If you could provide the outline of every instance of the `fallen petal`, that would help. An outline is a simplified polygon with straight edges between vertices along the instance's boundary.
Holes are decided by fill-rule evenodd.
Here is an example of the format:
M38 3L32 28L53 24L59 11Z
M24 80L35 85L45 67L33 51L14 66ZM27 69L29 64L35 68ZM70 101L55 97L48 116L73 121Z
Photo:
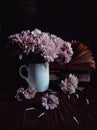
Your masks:
M26 111L33 110L36 108L32 107L30 108L26 108Z
M73 117L74 121L79 125L79 123L76 117L74 115Z
M86 100L87 106L89 104L89 100L87 98Z
M42 113L37 117L39 118L45 114L44 112Z

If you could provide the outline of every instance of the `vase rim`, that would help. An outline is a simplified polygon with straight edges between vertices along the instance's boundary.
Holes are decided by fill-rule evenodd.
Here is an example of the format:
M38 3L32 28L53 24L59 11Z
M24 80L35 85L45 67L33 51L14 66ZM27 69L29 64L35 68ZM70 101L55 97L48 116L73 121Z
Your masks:
M44 62L30 62L27 64L42 64L46 63L50 64L46 61Z

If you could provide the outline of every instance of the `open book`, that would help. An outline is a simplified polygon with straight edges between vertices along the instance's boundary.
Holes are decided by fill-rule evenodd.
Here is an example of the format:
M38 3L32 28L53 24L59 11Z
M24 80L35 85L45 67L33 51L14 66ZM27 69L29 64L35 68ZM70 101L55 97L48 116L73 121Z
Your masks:
M61 65L58 63L53 63L50 65L50 69L53 70L59 70L63 69L61 70L65 69L71 71L83 71L87 72L88 71L90 72L95 70L96 69L95 62L92 51L84 44L79 42L73 41L72 42L72 46L74 53L71 61L70 62L70 63L62 65Z

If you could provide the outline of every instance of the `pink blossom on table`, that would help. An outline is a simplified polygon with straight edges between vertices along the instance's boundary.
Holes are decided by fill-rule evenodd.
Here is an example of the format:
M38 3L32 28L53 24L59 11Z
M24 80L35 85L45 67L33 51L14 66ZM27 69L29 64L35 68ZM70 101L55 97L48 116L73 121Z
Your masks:
M55 58L58 61L60 57L60 61L64 63L68 63L70 61L73 54L73 49L72 51L71 43L67 42L66 42L59 37L55 36L57 35L50 34L46 32L41 32L40 30L36 29L32 31L29 30L23 31L20 33L16 33L18 34L11 35L8 37L11 44L8 46L12 46L14 53L14 54L18 55L21 60L23 56L23 55L27 55L35 53L36 54L40 54L40 56L42 56L45 61L50 62L54 62Z
M25 99L31 99L35 96L36 92L37 92L35 88L31 87L29 87L24 91L24 95Z
M54 94L50 94L46 93L45 96L42 97L42 106L47 110L52 109L50 110L57 108L57 105L59 105L59 101L58 97Z
M22 101L21 97L20 96L21 94L22 96L24 92L24 88L22 87L18 89L16 94L15 97L18 101Z
M22 87L18 89L17 92L18 93L23 93L24 92L24 88Z
M71 74L69 74L68 78L65 78L65 80L62 80L60 86L62 91L67 92L69 92L71 94L76 92L76 89L78 89L78 79L75 75Z
M15 97L18 101L22 101L25 97L25 99L30 99L34 98L34 97L36 93L37 92L35 88L31 87L28 87L28 88L24 90L24 88L22 87L18 89L16 94Z
M71 82L73 86L77 89L78 87L78 79L74 74L70 74L68 78L69 82Z

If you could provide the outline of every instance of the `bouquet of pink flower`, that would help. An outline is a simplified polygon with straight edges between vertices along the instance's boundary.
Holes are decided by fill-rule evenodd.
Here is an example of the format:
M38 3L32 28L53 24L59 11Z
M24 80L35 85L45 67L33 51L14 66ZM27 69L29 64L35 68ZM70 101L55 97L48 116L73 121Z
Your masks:
M19 59L21 59L24 57L22 56L36 55L42 57L43 61L52 62L56 61L55 60L61 63L68 63L70 61L73 54L73 49L72 51L71 43L65 41L55 35L47 33L48 32L41 32L40 30L36 29L34 31L30 31L30 30L23 31L20 33L15 34L11 35L8 37L9 41L9 45L8 45L11 50L12 55L19 56Z

